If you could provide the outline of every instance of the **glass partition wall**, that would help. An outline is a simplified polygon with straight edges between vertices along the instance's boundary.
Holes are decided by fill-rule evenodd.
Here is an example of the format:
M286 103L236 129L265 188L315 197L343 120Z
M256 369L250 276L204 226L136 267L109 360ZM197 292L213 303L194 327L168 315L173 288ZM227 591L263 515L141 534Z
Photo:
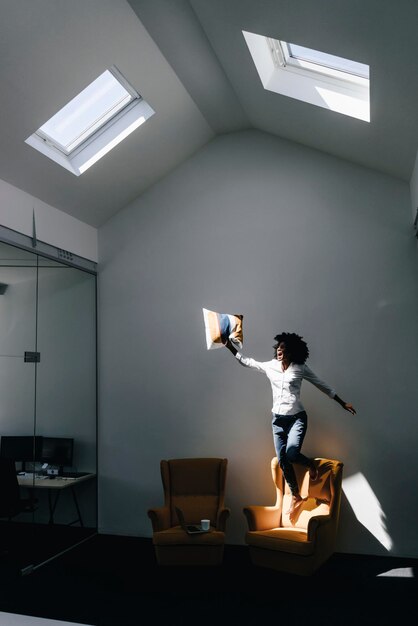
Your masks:
M0 557L24 574L66 550L97 533L97 490L96 307L96 274L85 270L0 241L0 545Z

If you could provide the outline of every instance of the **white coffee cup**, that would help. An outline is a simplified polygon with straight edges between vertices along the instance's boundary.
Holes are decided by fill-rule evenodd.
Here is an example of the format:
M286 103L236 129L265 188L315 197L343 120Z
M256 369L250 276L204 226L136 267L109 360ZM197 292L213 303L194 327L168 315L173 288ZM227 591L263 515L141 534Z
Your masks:
M202 519L201 522L201 529L207 531L210 529L210 520L208 519Z

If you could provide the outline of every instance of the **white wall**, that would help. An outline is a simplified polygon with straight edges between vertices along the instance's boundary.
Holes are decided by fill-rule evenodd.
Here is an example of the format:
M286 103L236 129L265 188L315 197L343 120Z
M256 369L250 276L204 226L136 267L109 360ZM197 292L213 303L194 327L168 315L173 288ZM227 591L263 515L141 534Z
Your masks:
M98 261L97 236L97 229L92 227L49 205L0 179L0 225L16 231L22 234L32 237L33 233L33 215L35 211L36 235L38 240L62 249L94 262Z
M418 305L415 238L411 232L409 187L403 182L253 130L218 138L107 223L99 232L99 248L100 510L100 531L151 537L147 508L163 504L159 465L161 458L209 456L228 457L227 503L232 509L226 541L242 544L246 527L242 507L247 504L270 504L274 495L269 463L274 453L270 426L271 392L267 378L241 367L225 349L206 351L202 307L224 312L244 314L244 353L263 361L272 358L273 335L283 330L302 334L311 349L310 366L358 409L355 418L305 381L302 397L309 415L309 426L303 449L306 454L342 459L352 505L344 495L338 549L343 552L382 554L390 547L391 554L418 556L415 528L410 522L417 514L418 463L414 443L417 437Z

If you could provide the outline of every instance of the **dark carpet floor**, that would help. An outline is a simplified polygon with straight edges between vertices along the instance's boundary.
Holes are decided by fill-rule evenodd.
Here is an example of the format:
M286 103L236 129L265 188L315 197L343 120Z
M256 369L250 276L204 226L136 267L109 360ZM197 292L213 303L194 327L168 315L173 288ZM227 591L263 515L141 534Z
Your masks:
M231 624L305 626L325 625L340 626L351 625L390 626L403 622L418 623L418 560L387 557L369 557L361 555L336 554L311 577L292 576L252 566L245 546L226 546L223 566L211 568L161 568L156 565L151 539L97 535L25 576L4 556L0 568L0 611L78 622L98 626L126 626L148 624L164 624L171 626ZM397 569L399 574L409 575L388 576L382 574Z

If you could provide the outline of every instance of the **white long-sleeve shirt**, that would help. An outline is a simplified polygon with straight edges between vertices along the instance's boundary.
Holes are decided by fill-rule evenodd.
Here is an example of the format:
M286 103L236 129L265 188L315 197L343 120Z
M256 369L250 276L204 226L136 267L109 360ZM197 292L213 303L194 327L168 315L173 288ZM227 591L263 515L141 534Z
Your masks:
M235 356L242 365L263 373L267 376L271 384L273 397L273 401L272 412L281 415L294 415L304 410L300 397L302 380L306 379L331 398L335 398L336 392L329 385L317 377L311 369L305 364L301 365L292 362L286 370L282 370L282 363L276 359L266 362L258 362L251 358L244 357L238 351Z

